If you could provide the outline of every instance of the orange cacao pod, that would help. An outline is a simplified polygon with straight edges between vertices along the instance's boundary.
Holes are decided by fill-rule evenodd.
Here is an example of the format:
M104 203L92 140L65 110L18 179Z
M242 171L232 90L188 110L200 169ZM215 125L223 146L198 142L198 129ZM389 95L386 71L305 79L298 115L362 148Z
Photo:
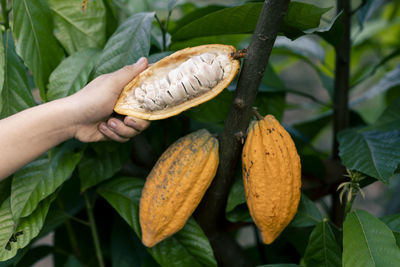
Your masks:
M233 46L217 44L212 44L183 49L159 61L145 70L132 80L123 90L113 109L118 113L148 120L155 120L162 119L176 115L192 107L196 106L213 98L221 92L227 87L236 75L240 66L239 60L235 59L233 56L237 50Z
M242 153L242 165L244 185L248 207L253 220L262 233L263 241L267 244L271 244L290 222L296 214L301 194L301 168L300 159L293 141L287 132L272 115L266 115L264 119L251 123Z
M150 173L143 188L140 203L139 215L142 232L142 241L144 245L151 247L180 230L194 211L205 193L215 175L218 165L219 160L218 149L218 140L214 137L206 130L202 129L181 138L171 145L160 157Z

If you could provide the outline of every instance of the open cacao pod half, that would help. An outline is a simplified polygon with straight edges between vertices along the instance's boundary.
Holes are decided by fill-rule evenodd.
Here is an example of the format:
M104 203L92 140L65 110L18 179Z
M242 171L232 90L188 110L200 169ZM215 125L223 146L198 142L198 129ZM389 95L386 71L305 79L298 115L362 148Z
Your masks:
M176 115L192 107L196 106L213 98L220 93L227 87L234 78L239 70L240 64L239 60L233 57L236 51L233 46L217 44L210 44L184 49L164 58L148 68L132 80L123 90L115 105L114 109L117 113L143 119L152 120L157 120L162 119Z

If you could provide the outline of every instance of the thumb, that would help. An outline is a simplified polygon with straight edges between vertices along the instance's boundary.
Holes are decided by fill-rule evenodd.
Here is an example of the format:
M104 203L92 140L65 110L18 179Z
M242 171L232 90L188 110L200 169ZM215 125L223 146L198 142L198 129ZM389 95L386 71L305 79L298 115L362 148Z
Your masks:
M115 87L121 88L125 86L127 84L141 72L146 69L148 65L148 61L145 57L141 57L136 63L131 65L127 65L120 69L114 72L109 74L109 78L113 80L113 83Z

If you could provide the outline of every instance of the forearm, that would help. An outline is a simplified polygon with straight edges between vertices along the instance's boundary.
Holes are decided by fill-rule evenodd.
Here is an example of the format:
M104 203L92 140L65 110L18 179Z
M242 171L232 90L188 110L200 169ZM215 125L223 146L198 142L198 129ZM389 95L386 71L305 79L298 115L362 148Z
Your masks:
M33 160L54 146L74 136L75 124L74 111L69 98L65 98L40 105L23 111L0 121L0 146L1 150L0 157L0 179L7 177L20 168Z

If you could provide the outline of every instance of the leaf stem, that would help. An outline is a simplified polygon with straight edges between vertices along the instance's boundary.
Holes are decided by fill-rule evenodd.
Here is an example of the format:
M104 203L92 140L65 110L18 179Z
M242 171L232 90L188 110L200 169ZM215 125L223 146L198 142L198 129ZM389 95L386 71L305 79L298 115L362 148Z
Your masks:
M162 32L162 43L163 51L166 51L166 34L167 32L160 20L158 16L157 15L156 13L155 16L155 17L159 25Z
M9 23L9 18L8 13L9 15L9 10L7 8L7 4L6 0L1 0L1 5L2 13L4 20L4 26L6 29L6 30L10 28Z
M93 212L93 208L91 204L87 195L86 191L83 195L85 200L86 208L89 220L90 228L92 233L96 254L96 256L100 267L105 267L105 266L101 250L99 238L96 226Z
M72 248L73 251L77 258L80 259L81 255L78 243L76 237L76 236L71 223L69 219L66 219L65 224L66 229L68 233L68 237L70 241ZM57 203L59 207L63 213L66 213L65 210L64 206L61 200L59 199L57 199Z

